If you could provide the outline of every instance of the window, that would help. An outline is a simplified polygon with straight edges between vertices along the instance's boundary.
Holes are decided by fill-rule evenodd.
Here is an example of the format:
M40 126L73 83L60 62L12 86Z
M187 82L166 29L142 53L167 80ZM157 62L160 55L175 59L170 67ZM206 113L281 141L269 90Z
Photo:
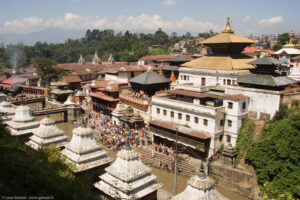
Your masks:
M165 115L167 115L167 111L165 110L163 110L163 115L167 116Z
M223 135L224 134L220 135L219 140L220 142L223 141Z
M158 107L156 110L157 114L160 114L160 109Z
M207 126L208 124L208 120L206 119L203 120L203 125Z
M187 80L189 81L189 76L187 76Z
M227 85L231 85L231 80L229 79L227 79Z
M205 78L201 78L201 85L204 86L206 85L206 79Z
M131 78L135 77L134 76L134 72L131 72Z
M230 143L231 143L231 136L229 135L227 135L227 142Z
M224 119L220 120L220 126L224 126L224 120L222 120Z
M232 80L232 84L235 85L235 80Z
M182 78L179 79L183 80L183 75L179 76Z
M194 121L197 125L199 121L199 118L198 117L194 117Z
M190 121L190 116L188 115L186 115L186 121Z
M185 74L184 76L184 80L186 80L187 79Z
M178 119L182 120L180 119L182 119L182 114L180 113L178 113Z
M223 85L226 85L226 81L227 80L223 79Z
M232 127L232 121L230 120L228 120L228 127Z
M246 102L243 102L242 107L243 110L247 109L246 108Z
M231 109L233 108L233 103L232 102L228 102L228 108Z
M174 118L174 113L175 112L171 111L171 118Z

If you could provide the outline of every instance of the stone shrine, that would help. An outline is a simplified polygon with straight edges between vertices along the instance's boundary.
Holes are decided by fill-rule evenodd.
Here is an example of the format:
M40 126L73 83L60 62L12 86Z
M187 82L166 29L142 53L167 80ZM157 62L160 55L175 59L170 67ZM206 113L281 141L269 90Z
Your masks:
M116 161L104 170L107 172L99 177L102 180L94 184L94 186L108 196L112 198L121 199L157 199L157 190L163 186L161 184L156 182L156 176L151 173L151 169L145 165L140 161L137 153L128 146L126 146L125 149L118 152Z
M18 107L17 108L14 116L11 121L6 121L5 123L13 136L17 136L26 135L32 134L35 129L39 126L39 122L37 121L35 121L35 117L32 114L30 107L22 105Z
M185 190L172 198L171 200L187 200L185 199L194 200L228 200L228 199L224 197L215 190L215 184L214 180L207 176L204 171L203 162L200 167L199 172L194 176L190 178L187 182L187 186Z
M29 141L25 144L35 149L37 149L43 144L47 146L51 144L54 144L59 148L63 147L67 142L67 138L64 134L64 132L55 125L55 120L51 119L48 114L47 116L40 121L40 126L36 129L33 132L33 136L31 136Z
M89 170L93 168L102 166L107 164L111 162L113 159L107 156L107 152L102 149L96 142L93 136L93 131L91 128L87 128L82 125L72 130L73 136L70 142L66 145L64 151L63 149L62 154L66 156L69 162L75 163L76 167L75 172L80 172Z

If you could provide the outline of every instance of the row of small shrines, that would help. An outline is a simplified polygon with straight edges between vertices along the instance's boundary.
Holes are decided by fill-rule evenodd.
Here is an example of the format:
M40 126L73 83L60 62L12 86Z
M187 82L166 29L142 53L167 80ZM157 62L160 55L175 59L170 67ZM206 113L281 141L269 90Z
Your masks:
M105 172L99 176L100 180L94 184L94 187L101 191L103 195L117 199L157 199L157 191L163 186L156 181L156 176L151 173L151 169L140 161L138 153L127 146L122 150L118 152L116 160L113 163L113 159L107 156L107 152L101 148L94 138L92 129L80 125L72 130L73 135L71 141L68 142L64 132L57 127L54 120L47 116L40 121L36 121L29 107L22 105L15 109L6 101L0 102L0 112L6 117L2 119L12 135L18 137L33 149L39 149L42 145L48 147L51 143L61 149L62 155L66 156L66 162L75 164L74 173L86 172L93 169L99 169L100 173L105 167ZM206 176L202 164L197 174L189 179L187 183L187 188L181 193L171 199L225 199L215 189L215 185L213 180Z

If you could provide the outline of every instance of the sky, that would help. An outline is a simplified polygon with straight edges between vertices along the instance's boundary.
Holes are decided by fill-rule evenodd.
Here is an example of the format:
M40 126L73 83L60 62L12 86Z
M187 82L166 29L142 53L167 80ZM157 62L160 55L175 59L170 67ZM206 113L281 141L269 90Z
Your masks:
M224 28L227 16L230 17L232 29L237 33L244 36L286 32L291 31L300 32L300 0L287 0L283 1L275 0L253 0L249 1L243 0L141 0L0 0L0 35L25 34L29 35L33 32L40 32L44 34L48 29L55 30L62 30L69 33L81 31L83 33L88 29L113 29L117 31L146 32L154 32L159 28L168 33L176 32L182 34L189 32L195 35L201 32L212 30L219 32ZM58 33L55 37L60 37Z

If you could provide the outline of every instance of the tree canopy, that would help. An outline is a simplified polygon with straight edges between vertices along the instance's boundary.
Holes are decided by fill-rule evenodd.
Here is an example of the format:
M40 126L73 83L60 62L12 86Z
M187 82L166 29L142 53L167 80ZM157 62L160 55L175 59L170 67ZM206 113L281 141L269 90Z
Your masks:
M10 136L10 135L3 125L0 125L0 194L3 196L24 196L49 197L55 199L76 199L80 200L85 199L96 199L94 195L88 190L87 185L84 181L75 177L71 172L72 166L65 164L64 159L61 155L59 150L53 146L49 148L43 148L37 151L34 150L20 142L17 138Z
M263 185L263 191L267 197L266 199L282 199L279 197L291 195L295 198L300 198L300 120L300 108L289 109L285 106L282 106L275 116L273 120L266 124L265 128L264 128L262 137L259 141L255 142L252 148L248 152L246 156L246 162L254 166L257 176L259 184Z

